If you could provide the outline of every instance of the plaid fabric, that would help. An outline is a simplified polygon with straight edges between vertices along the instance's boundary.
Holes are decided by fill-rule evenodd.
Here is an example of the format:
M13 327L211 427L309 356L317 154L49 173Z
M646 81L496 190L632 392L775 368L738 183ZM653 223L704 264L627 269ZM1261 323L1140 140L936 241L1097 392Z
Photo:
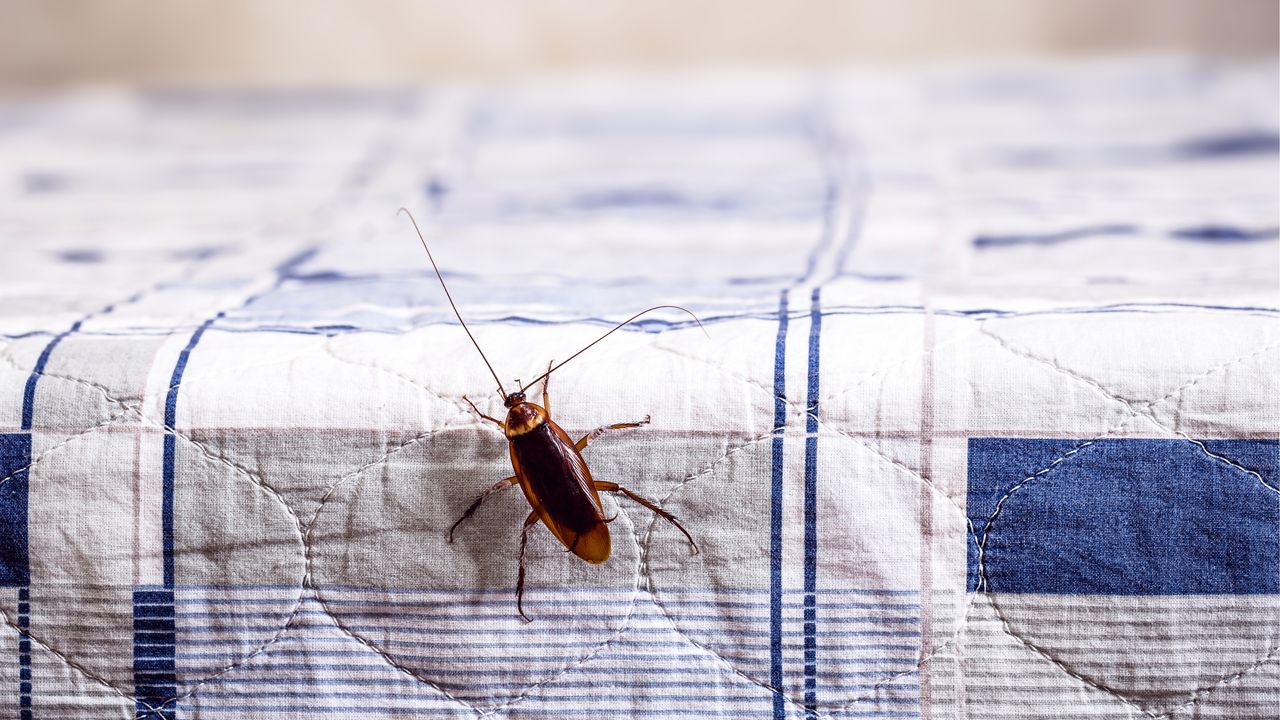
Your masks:
M1058 67L825 76L592 77L494 90L281 93L191 92L80 93L0 106L0 233L5 238L0 304L0 711L2 718L1060 718L1273 718L1280 714L1280 448L1276 68L1138 61ZM597 479L621 483L681 517L702 551L644 508L606 493L615 553L599 567L577 561L539 527L530 532L525 624L512 597L525 501L513 490L492 498L449 544L445 532L476 494L510 472L504 438L468 410L464 394L492 415L503 411L484 366L454 319L398 205L414 208L478 337L507 385L534 376L640 308L678 302L702 317L707 336L679 313L650 314L551 377L552 415L571 434L652 415L651 426L603 435L584 452Z

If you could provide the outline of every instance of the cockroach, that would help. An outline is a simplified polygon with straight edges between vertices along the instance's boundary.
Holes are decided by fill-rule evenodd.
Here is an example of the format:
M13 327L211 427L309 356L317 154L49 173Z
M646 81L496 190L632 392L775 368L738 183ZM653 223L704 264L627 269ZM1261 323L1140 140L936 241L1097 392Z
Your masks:
M462 397L479 417L500 427L507 439L510 459L515 475L500 480L480 494L448 531L448 541L452 543L455 530L492 496L518 483L532 509L521 529L516 595L519 614L529 622L522 605L528 532L540 521L567 550L592 565L605 562L611 554L610 518L606 517L601 504L599 492L621 493L674 525L688 540L695 554L700 551L692 536L673 514L617 483L594 480L581 452L591 441L608 431L640 427L651 421L648 415L642 421L615 423L597 428L575 441L552 419L548 389L551 374L614 332L651 311L664 308L677 309L689 314L701 329L703 324L686 308L669 305L653 306L621 322L559 364L549 363L547 371L529 383L530 388L542 381L542 405L527 401L523 383L516 392L507 393L499 377L463 319L415 219L406 208L399 209L411 220L453 311L496 382L499 395L508 411L505 421L484 414L467 396Z

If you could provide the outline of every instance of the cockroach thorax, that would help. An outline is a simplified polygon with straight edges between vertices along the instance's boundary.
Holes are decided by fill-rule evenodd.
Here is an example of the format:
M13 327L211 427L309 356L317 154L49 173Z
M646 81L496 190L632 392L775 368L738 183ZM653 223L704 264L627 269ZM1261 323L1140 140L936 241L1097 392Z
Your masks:
M525 402L520 402L511 407L506 418L506 433L509 438L522 435L536 429L547 421L547 412L536 404Z

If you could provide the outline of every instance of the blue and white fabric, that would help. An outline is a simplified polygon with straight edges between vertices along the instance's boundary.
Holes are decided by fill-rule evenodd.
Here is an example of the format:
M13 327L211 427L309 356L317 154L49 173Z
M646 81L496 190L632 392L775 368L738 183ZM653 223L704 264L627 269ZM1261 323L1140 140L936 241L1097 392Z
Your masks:
M824 74L585 75L502 86L367 91L85 90L0 105L0 718L824 718L1274 718L1280 715L1280 149L1276 66L1133 60L1034 66ZM706 335L681 313L656 311L551 376L552 416L571 434L651 415L650 426L604 434L584 452L596 478L625 485L681 517L703 552L643 507L609 497L615 555L599 567L577 561L540 527L530 533L526 624L513 599L520 525L529 508L515 489L494 497L447 543L445 532L476 495L510 472L505 439L466 406L502 413L492 380L446 302L400 205L416 212L462 310L506 385L533 378L633 312L655 304L683 304L703 319Z

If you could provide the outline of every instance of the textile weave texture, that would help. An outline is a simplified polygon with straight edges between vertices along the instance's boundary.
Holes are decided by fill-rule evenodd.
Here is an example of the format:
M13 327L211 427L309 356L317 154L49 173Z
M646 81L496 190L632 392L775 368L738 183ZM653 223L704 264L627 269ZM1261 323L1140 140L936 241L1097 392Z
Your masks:
M1280 147L1276 67L1161 59L890 73L719 73L680 77L591 75L506 86L372 91L87 91L0 103L0 718L1052 718L1274 718L1280 716ZM530 531L525 623L514 601L520 525L530 508L516 489L493 496L449 543L445 532L480 492L511 473L505 438L466 406L503 413L492 379L451 312L400 205L415 211L459 304L505 385L515 388L645 306L679 303L700 316L706 333L678 311L654 311L550 376L551 415L570 435L651 415L647 427L605 433L583 451L596 479L620 483L679 516L702 550L640 505L605 492L614 556L596 567L568 555L540 525Z

